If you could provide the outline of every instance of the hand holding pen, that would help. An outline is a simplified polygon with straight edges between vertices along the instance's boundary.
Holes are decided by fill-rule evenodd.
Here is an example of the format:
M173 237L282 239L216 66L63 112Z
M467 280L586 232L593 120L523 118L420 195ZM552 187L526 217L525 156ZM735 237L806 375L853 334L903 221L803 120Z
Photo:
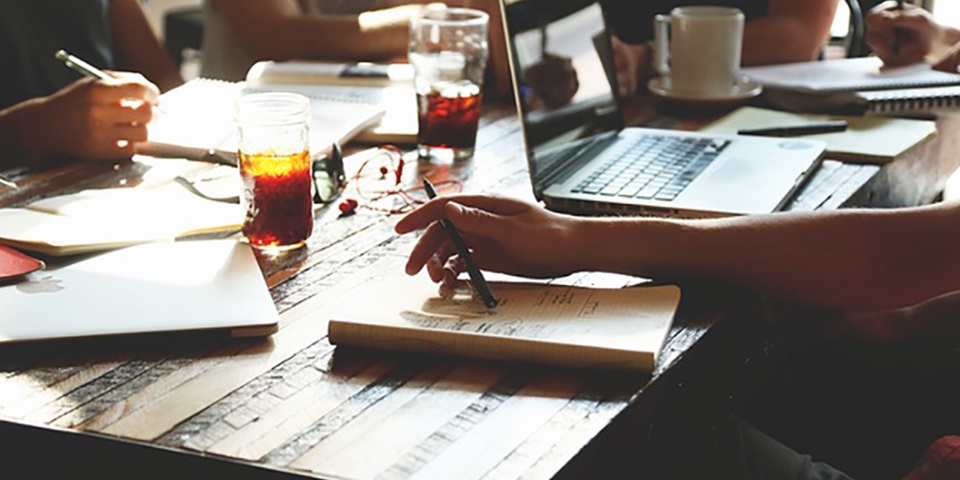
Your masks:
M894 66L908 65L923 62L943 36L942 27L935 22L929 12L901 0L896 2L885 2L869 13L865 19L866 33L865 40L874 53L883 60L885 65Z
M470 278L473 288L484 304L488 308L495 308L499 302L476 263L475 263L469 250L456 227L448 219L440 218L439 222L449 238ZM427 179L423 179L424 188L429 199L436 198L437 194L432 184Z
M43 100L37 107L38 132L47 132L42 138L38 136L35 142L48 148L46 154L60 154L86 159L110 160L128 158L135 153L135 145L147 139L147 126L154 114L154 105L159 97L159 89L139 74L118 72L107 73L61 50L54 55L68 67L86 76Z

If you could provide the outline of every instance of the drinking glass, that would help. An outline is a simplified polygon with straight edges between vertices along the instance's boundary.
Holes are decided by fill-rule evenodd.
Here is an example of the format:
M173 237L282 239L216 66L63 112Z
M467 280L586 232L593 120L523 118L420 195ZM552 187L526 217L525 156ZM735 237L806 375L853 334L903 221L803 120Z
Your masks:
M409 59L414 68L419 120L418 151L421 157L458 160L473 156L480 114L482 86L488 54L487 30L489 16L483 11L465 8L427 8L411 18L410 25Z
M245 216L241 232L253 247L275 249L290 249L302 246L312 233L314 222L311 187L312 180L308 133L310 114L310 100L303 95L292 93L258 93L244 96L237 103L236 117L240 136L239 149L239 166L243 187L241 203Z

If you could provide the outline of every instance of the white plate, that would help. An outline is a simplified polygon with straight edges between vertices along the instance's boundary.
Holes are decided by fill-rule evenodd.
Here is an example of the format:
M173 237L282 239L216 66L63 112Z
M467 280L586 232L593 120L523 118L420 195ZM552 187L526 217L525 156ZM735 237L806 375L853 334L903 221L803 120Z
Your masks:
M670 79L662 77L654 77L648 83L648 87L650 91L656 95L667 99L686 102L707 103L721 103L743 101L756 96L762 92L762 85L750 81L746 79L741 78L728 94L720 95L708 95L682 92L684 93L673 92L670 87Z

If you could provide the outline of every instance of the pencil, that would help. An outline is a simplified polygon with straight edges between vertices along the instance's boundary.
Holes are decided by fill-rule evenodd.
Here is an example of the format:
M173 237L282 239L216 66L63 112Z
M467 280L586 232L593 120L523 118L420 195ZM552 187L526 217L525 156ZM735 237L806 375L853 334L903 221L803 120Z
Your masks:
M466 268L474 287L487 309L496 307L499 301L492 290L474 261L469 251L455 226L448 219L439 219L440 223L442 227L446 232L458 253ZM437 193L434 187L427 179L423 179L423 185L428 197L432 199L436 197Z

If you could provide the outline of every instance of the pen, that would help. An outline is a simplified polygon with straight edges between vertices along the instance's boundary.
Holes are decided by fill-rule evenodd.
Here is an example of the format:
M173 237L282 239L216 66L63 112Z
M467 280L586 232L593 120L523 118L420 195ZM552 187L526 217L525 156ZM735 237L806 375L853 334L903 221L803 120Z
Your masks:
M83 60L61 49L55 53L55 57L62 62L68 67L86 76L93 77L102 80L109 80L114 79L114 77ZM155 105L156 112L163 114L164 112L160 107Z
M103 80L109 80L113 78L105 72L91 65L85 61L68 53L64 50L60 50L56 52L55 57L62 62L68 67L86 76L94 77Z
M498 300L475 263L456 227L448 219L440 219L439 222L446 232L458 253L459 257L463 261L472 282L481 299L487 308L493 308L497 306ZM432 199L436 197L437 193L434 187L427 179L423 179L423 185L428 197Z
M899 55L901 47L901 36L898 29L894 29L894 36L891 48L893 55ZM902 11L905 5L905 0L897 0L896 7L897 10Z
M801 125L765 128L740 129L737 133L741 135L778 137L787 137L845 131L849 125L846 121L841 120L837 121L830 121Z
M19 186L14 182L2 176L0 176L0 186L2 186L13 189L19 189Z

